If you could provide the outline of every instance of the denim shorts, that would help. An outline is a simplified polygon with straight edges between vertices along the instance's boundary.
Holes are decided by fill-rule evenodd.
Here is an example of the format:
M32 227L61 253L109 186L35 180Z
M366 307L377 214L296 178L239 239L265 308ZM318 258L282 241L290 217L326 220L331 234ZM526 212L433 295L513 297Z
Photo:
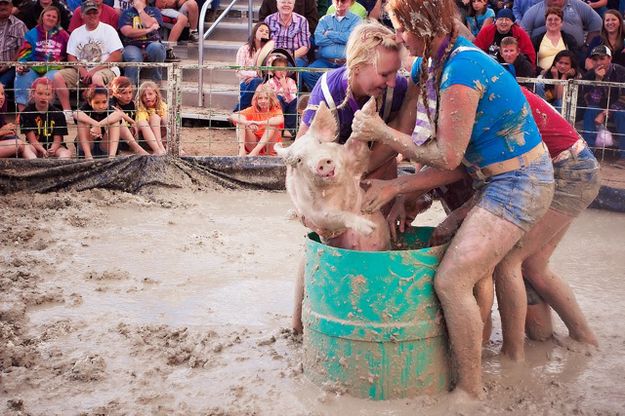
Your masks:
M523 230L528 231L547 211L551 203L554 190L554 180L552 163L549 154L545 153L525 167L512 171L493 176L477 183L476 189L480 193L477 205L493 214L514 224Z
M599 164L588 147L586 147L577 155L553 164L554 166L555 190L551 208L552 209L574 217L578 215L586 208L590 205L597 195L601 185L599 171Z

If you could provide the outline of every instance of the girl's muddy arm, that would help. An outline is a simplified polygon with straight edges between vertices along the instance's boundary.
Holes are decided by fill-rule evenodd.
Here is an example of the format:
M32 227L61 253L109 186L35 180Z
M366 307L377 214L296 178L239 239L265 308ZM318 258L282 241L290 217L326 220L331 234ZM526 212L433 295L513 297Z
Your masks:
M463 178L466 174L463 168L458 168L452 171L442 170L434 168L427 168L413 175L407 175L391 180L367 180L363 181L363 186L366 190L362 209L366 212L372 212L379 209L398 195L414 194L419 195L426 191L442 185L453 183Z
M413 161L443 169L452 170L459 166L469 141L474 123L480 93L471 88L460 85L453 85L441 93L438 125L437 138L422 146L418 146L413 143L411 136L398 131L386 125L369 105L371 101L365 105L362 110L356 112L352 126L353 134L360 140L368 140L373 139L386 144Z
M416 114L417 102L420 92L420 88L411 81L409 81L408 89L401 107L389 124L389 126L404 133L411 134L414 128L416 120ZM397 155L397 152L391 147L382 143L378 142L372 146L367 172L373 172L381 166L386 164Z

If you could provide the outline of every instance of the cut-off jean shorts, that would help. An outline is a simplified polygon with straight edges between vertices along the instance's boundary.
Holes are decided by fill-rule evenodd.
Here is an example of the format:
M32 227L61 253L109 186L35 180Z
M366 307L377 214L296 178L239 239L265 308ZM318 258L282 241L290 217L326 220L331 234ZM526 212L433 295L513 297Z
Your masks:
M550 208L556 211L575 217L588 207L596 197L599 191L601 185L599 171L599 164L590 149L586 147L580 153L569 158L553 164L555 183L555 190L553 200Z
M527 166L515 170L490 177L477 183L476 187L479 194L477 205L493 214L514 224L526 232L546 213L551 204L554 190L554 180L552 163L549 154L546 152Z

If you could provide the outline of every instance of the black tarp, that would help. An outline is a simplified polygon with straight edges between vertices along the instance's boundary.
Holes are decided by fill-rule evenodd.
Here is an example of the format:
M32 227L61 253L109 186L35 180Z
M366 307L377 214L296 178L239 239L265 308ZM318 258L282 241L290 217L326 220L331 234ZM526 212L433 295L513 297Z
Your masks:
M34 192L47 192L67 190L84 190L94 188L114 189L134 193L146 186L153 185L169 187L208 186L214 185L234 189L255 189L278 190L284 189L285 167L280 158L260 157L243 158L237 157L186 157L178 158L147 156L131 156L112 159L103 159L91 161L44 159L29 160L15 159L0 159L0 195L21 191Z
M221 187L233 189L250 189L283 190L285 181L285 167L281 159L272 157L252 157L244 158L231 156L221 157L183 157L179 158L146 156L130 156L90 161L43 159L30 160L14 159L0 159L0 195L21 191L32 192L47 192L67 190L83 190L95 188L112 189L135 193L144 187L152 185L177 188L188 187ZM591 207L625 213L625 190L603 186Z

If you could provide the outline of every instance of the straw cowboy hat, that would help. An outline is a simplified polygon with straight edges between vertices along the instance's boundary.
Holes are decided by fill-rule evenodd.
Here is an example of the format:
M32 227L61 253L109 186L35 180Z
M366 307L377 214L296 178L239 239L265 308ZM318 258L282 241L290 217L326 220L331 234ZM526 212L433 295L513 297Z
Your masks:
M275 40L269 40L261 49L258 55L256 62L256 66L271 66L272 61L277 57L280 56L284 57L289 62L289 66L295 67L295 61L293 57L290 52L285 49L275 47ZM267 70L260 70L261 77L267 78L269 74Z

